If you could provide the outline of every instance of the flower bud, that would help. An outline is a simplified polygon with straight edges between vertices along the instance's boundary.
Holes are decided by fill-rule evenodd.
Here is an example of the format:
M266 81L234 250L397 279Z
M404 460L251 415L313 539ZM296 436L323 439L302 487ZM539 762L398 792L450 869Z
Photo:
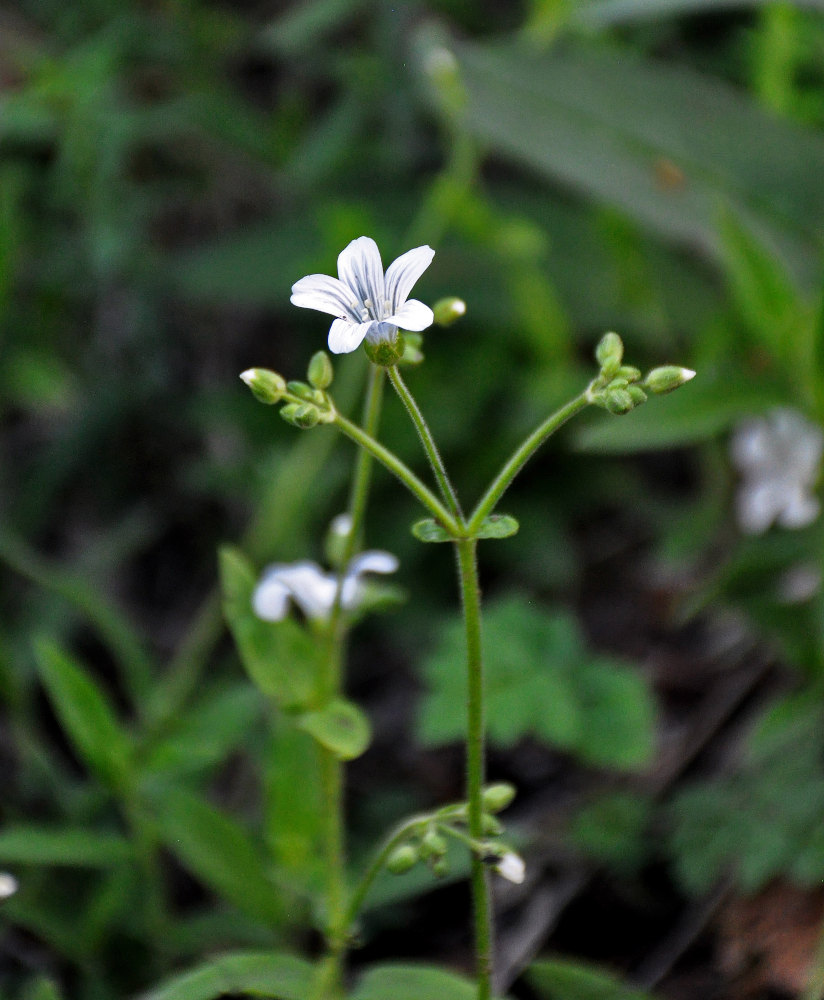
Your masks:
M421 840L421 857L426 858L430 857L441 858L446 854L447 848L446 839L434 830L429 829Z
M516 789L511 784L502 782L487 786L483 791L483 806L485 810L491 813L496 813L501 811L508 807L514 799L516 795Z
M482 821L482 827L484 836L492 836L496 837L501 835L504 831L503 825L495 816L488 814L484 814Z
M624 348L620 336L613 332L606 332L596 347L595 357L604 375L609 378L613 377L621 366Z
M457 297L445 297L437 301L432 308L434 315L434 324L445 327L451 325L457 320L465 315L467 307L465 301Z
M289 380L286 385L287 391L291 394L309 402L315 401L315 390L306 383L298 380Z
M394 874L402 874L408 871L415 866L419 859L418 851L411 844L403 844L393 850L386 861L386 866L389 871Z
M393 342L383 340L373 343L367 340L363 342L368 359L374 364L383 367L393 367L404 357L404 336L398 332Z
M449 866L446 858L442 857L431 864L431 869L434 875L439 878L445 877L449 872Z
M623 378L629 383L637 382L641 379L642 375L641 371L637 367L626 365L621 365L615 373L616 377Z
M498 862L495 866L495 870L505 879L516 884L522 884L525 877L525 865L523 859L517 854L511 851L507 851L500 858Z
M289 423L301 429L308 429L317 425L320 420L320 413L315 405L307 403L291 403L283 407L280 412L281 417Z
M627 389L617 388L619 389L608 389L605 394L604 399L606 408L612 413L616 415L622 415L628 413L634 408L635 404L631 395Z
M331 360L326 352L321 350L315 353L310 360L308 368L307 378L311 386L318 390L323 390L329 387L333 381L334 373Z
M347 513L341 513L334 518L330 524L325 541L325 552L328 563L333 567L337 568L342 567L352 529L352 517Z
M655 394L663 394L674 390L695 377L695 371L677 366L666 366L652 369L646 377L643 384L646 389Z
M0 900L5 899L17 892L19 886L16 878L11 874L4 872L0 872Z
M253 368L245 371L239 376L249 388L256 399L265 404L269 405L279 402L286 390L286 383L282 376L271 370L259 368Z
M633 401L634 405L637 406L643 404L647 399L646 393L638 385L632 384L627 387L627 391Z
M423 362L424 358L421 348L422 348L423 338L420 333L406 332L404 335L404 349L403 356L397 363L407 365L417 365Z

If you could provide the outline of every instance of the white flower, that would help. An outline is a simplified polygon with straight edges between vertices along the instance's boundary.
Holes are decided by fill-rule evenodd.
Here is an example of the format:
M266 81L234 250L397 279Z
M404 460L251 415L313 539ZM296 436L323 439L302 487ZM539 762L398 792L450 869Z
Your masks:
M338 278L321 274L307 275L292 286L291 302L296 306L314 309L336 317L330 328L328 342L332 353L347 353L356 350L365 338L374 343L395 341L398 327L412 331L422 331L433 323L433 311L419 300L406 300L412 287L431 262L434 252L428 245L412 249L396 259L384 273L380 253L374 240L364 236L352 241L338 256Z
M787 407L772 410L766 417L746 421L737 428L731 442L731 455L743 478L737 497L737 517L743 531L753 534L762 534L775 522L783 528L804 528L817 518L820 508L819 501L811 492L817 480L824 446L824 436L821 429L805 420L801 414Z
M508 851L502 855L500 859L495 866L495 870L504 878L513 883L518 884L523 884L525 877L525 864L522 858L514 852Z
M4 872L0 872L0 900L7 898L14 894L18 888L18 882L16 878L10 874Z
M322 620L327 618L333 607L338 586L338 575L326 572L317 564L310 561L302 561L291 564L273 564L265 569L253 593L253 608L258 617L268 621L280 621L288 614L290 600L294 601L309 619ZM356 609L362 601L364 589L361 577L365 572L392 573L398 569L398 560L394 555L383 551L367 551L352 559L343 575L341 587L341 607L348 611Z

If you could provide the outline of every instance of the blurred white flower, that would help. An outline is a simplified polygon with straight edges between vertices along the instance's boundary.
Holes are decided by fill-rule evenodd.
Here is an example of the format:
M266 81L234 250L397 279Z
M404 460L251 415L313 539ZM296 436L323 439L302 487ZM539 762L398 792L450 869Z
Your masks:
M329 348L333 353L347 353L356 350L366 337L371 343L394 342L399 327L412 331L421 331L432 325L434 317L431 309L419 300L407 300L412 287L431 262L435 253L429 246L423 246L410 250L395 260L384 273L380 253L375 241L366 236L353 240L338 256L338 278L321 274L313 274L300 279L292 287L291 302L296 306L313 309L336 317L330 328L328 340Z
M7 898L14 894L17 890L19 886L17 879L9 873L0 872L0 900Z
M265 569L253 593L253 608L258 617L268 621L281 621L288 613L290 600L294 602L309 619L323 620L328 617L333 607L338 586L338 575L324 571L318 564L310 561L301 561L291 564L273 564ZM367 551L351 559L343 575L341 586L341 607L348 611L354 610L361 604L364 593L363 574L372 572L385 574L396 572L399 560L393 555L383 551Z
M824 442L824 435L819 427L809 422L797 411L787 408L777 408L764 417L747 420L740 424L733 435L730 448L732 460L741 473L742 480L736 499L736 512L741 529L750 534L762 534L774 523L789 529L803 528L813 522L819 514L820 502L811 492L818 477Z
M513 883L518 884L523 884L525 877L525 864L522 858L514 852L510 851L503 854L495 866L495 870L504 878Z

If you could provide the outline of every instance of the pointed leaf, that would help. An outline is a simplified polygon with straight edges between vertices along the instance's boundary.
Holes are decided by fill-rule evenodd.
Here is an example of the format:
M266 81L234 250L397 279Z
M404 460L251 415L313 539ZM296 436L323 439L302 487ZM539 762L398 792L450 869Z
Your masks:
M48 693L54 709L75 749L83 761L112 789L121 790L129 779L132 763L132 745L129 735L121 726L107 698L84 668L55 644L44 641L37 644L36 656L40 677Z
M100 868L119 865L131 857L132 851L129 842L121 836L72 827L51 827L23 824L4 826L0 832L0 864L62 865Z
M365 752L371 740L371 727L369 721L360 709L351 702L341 699L336 699L320 710L304 714L298 721L298 726L342 760L352 760Z
M476 1000L477 986L462 977L432 967L398 964L389 964L366 971L349 1000Z
M138 1000L213 1000L217 997L232 994L267 997L273 1000L304 1000L310 993L313 968L311 964L297 957L273 952L229 954L209 961L171 979L142 995Z
M244 912L268 924L279 924L283 918L278 886L268 875L263 849L239 823L201 798L179 787L161 788L148 792L154 808L154 820L166 845L193 874Z
M535 962L528 970L526 976L531 986L546 1000L652 1000L652 995L624 986L618 977L587 964L564 959Z

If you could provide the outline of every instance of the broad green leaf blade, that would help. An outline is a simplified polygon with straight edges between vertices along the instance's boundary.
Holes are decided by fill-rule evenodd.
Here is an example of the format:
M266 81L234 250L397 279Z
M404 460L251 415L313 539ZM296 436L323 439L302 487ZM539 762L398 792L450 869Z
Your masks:
M132 853L131 846L126 839L115 834L109 834L73 827L46 827L25 824L4 826L0 832L0 864L60 865L100 868L119 865L128 860Z
M158 773L184 775L200 771L220 762L239 744L260 714L262 701L255 688L242 681L230 688L211 692L179 718L173 721L171 731L165 733L162 739L152 747L146 758L146 769Z
M129 782L132 765L132 743L129 735L121 726L107 698L84 668L54 643L44 641L37 644L36 656L40 677L48 693L55 711L78 754L107 786L119 791Z
M533 963L527 971L526 976L529 983L544 1000L652 1000L651 995L625 986L613 975L590 965L564 959L557 959Z
M194 875L242 911L270 925L277 925L284 919L278 886L269 874L264 853L260 846L238 822L203 799L179 787L152 790L150 796L154 809L154 820L166 845Z
M617 207L654 230L681 243L717 254L720 248L716 222L720 205L731 204L765 243L781 254L792 270L809 283L816 274L815 250L824 218L824 192L817 180L824 169L824 138L772 116L730 88L698 74L608 52L567 49L541 53L514 42L496 45L459 45L456 49L468 98L465 120L469 130L493 149L513 157L552 180L562 182Z
M484 519L478 532L477 537L481 539L504 539L516 534L519 529L518 521L510 515L498 514L493 514Z
M275 1000L305 1000L310 991L313 968L311 964L297 957L273 952L229 954L205 963L171 979L142 995L138 1000L211 1000L229 994L239 994L271 998Z
M352 760L364 753L371 740L371 727L367 718L356 705L343 699L335 699L322 709L302 715L298 721L299 727L342 760Z
M252 595L257 579L248 561L236 550L226 547L220 551L220 571L224 613L235 640L242 661L250 677L260 690L286 708L300 708L310 701L319 667L319 651L312 639L297 623L288 618L278 622L261 621L253 612Z
M448 542L452 540L448 532L433 519L427 518L415 522L411 527L412 534L420 541L427 543L433 543Z
M389 964L369 970L365 973L350 996L350 1000L475 1000L477 988L473 983L459 976L432 967L398 964Z

